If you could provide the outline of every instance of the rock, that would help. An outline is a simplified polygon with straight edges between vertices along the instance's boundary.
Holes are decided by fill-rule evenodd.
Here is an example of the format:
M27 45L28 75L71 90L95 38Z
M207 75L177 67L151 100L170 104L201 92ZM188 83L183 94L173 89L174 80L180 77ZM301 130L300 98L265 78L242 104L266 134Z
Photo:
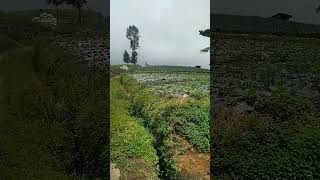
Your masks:
M113 180L120 180L120 175L121 177L120 170L121 169L116 168L116 164L112 163L110 165L110 179Z
M52 28L50 29L54 30L57 24L57 21L55 17L51 14L45 13L41 13L39 17L36 17L32 18L32 22L34 23L38 23L48 28Z
M185 94L181 97L186 98L190 97L188 96L190 95Z
M128 71L129 68L126 66L122 66L119 68L125 71Z

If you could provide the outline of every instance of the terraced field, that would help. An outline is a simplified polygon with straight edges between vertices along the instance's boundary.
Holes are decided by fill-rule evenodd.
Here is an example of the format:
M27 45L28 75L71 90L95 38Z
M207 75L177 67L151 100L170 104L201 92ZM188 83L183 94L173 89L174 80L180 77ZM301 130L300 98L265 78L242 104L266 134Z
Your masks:
M202 69L186 67L172 67L168 66L148 67L129 67L129 72L120 73L118 80L123 89L127 89L127 100L128 106L127 112L132 118L134 122L139 124L150 133L154 140L153 147L157 153L158 160L157 164L158 168L157 174L160 179L210 179L209 167L210 163L209 126L209 71ZM126 152L121 161L115 160L123 173L128 174L133 173L129 169L124 167ZM136 144L133 148L142 150L147 147ZM117 120L111 117L111 130L114 128L112 124L116 124ZM133 134L137 132L133 129L125 133ZM125 132L125 130L118 129L117 133L120 134ZM128 146L125 144L117 149L124 149ZM114 139L115 143L122 140ZM111 101L117 101L117 99L111 99ZM150 171L144 173L150 175ZM116 153L111 151L111 155ZM116 66L111 68L120 68ZM111 136L111 142L113 141ZM143 157L142 155L137 157Z
M212 145L211 175L218 179L307 179L312 178L316 179L320 177L319 168L316 164L320 161L319 151L313 148L320 147L319 135L320 131L319 106L320 90L319 86L320 54L320 40L315 38L279 36L265 34L215 33L215 54L211 79L213 109L211 119L213 126L211 130Z
M283 88L291 94L295 96L312 100L314 104L319 104L320 55L320 40L309 38L287 37L281 37L269 35L255 35L245 34L241 35L229 34L220 34L220 41L222 42L216 57L216 61L214 65L214 80L213 89L216 95L215 102L224 102L225 105L234 105L238 102L245 101L254 107L255 102L261 98L268 95L276 89Z

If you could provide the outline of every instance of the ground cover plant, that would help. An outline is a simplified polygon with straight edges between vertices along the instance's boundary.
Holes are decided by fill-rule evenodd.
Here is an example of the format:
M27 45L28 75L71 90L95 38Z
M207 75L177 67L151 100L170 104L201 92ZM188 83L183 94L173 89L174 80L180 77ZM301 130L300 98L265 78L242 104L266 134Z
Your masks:
M209 70L190 67L185 67L155 66L155 67L151 66L149 67L141 67L135 72L130 74L134 79L140 83L144 84L150 91L160 94L165 94L175 96L183 96L183 95L187 96L202 97L208 96L209 92Z
M175 179L179 178L196 179L209 179L209 102L208 95L194 97L193 95L183 97L183 93L177 96L167 93L159 94L157 89L151 87L157 85L157 80L161 82L161 78L154 76L157 74L161 75L160 71L154 72L147 71L142 67L134 66L135 70L131 70L129 65L129 73L120 73L118 80L126 90L129 115L133 118L135 122L139 124L152 135L154 139L153 146L157 153L158 161L158 174L160 179ZM178 82L174 75L177 75L181 82L190 83L194 83L190 76L186 76L186 72L175 72L172 67L168 67L172 74L168 75L162 74L166 78L171 80L169 83L173 84ZM174 69L186 69L194 71L195 75L197 71L193 68L175 67ZM152 83L148 81L144 81L137 79L141 76L145 79L151 79ZM191 162L198 164L200 171L196 166L190 167ZM119 66L114 66L112 68L114 73ZM157 69L168 69L165 65L164 67L157 67ZM208 78L209 73L205 74Z
M319 150L313 149L319 146L319 90L318 76L319 66L319 40L312 38L277 36L265 34L237 34L220 32L216 34L216 53L214 61L211 86L213 91L214 112L212 117L213 127L211 131L212 146L211 174L217 179L315 179L319 178L319 174L317 162L319 162Z
M158 157L153 146L155 140L148 130L144 128L142 124L140 124L138 120L130 116L129 111L129 105L130 105L127 88L133 87L126 82L120 81L120 77L114 77L111 81L111 96L110 100L111 104L110 125L110 133L111 161L117 165L120 169L121 176L125 179L130 179L132 176L143 179L158 179L157 174L157 169Z
M33 16L38 15L38 11L15 12L1 13L1 19L5 19L4 26L11 27L2 29L9 43L13 45L8 49L2 49L0 58L1 68L0 76L1 82L0 98L1 96L0 109L1 113L0 128L1 145L0 152L0 166L1 178L10 179L105 179L109 171L106 163L108 159L108 140L107 105L105 85L107 79L106 66L94 71L85 63L81 61L69 51L58 46L56 41L60 39L55 37L66 34L62 27L59 32L52 32L46 29L40 29L31 22ZM75 13L71 10L61 11L62 18ZM75 28L72 34L67 34L71 37L83 32ZM89 12L94 18L102 18L96 12ZM85 17L83 21L89 21Z

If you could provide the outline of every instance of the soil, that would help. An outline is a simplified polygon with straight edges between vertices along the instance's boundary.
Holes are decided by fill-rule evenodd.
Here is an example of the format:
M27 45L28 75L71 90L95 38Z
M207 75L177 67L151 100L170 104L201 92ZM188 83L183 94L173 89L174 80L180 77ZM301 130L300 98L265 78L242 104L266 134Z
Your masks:
M179 153L179 150L176 150L176 155L178 162L178 170L181 174L185 174L191 179L211 180L210 179L210 153L200 153L195 150L192 146L186 139L181 137L180 142L185 151L183 154Z
M112 163L110 165L110 179L113 180L120 180L120 175L121 177L120 170L121 169L116 168L116 164Z

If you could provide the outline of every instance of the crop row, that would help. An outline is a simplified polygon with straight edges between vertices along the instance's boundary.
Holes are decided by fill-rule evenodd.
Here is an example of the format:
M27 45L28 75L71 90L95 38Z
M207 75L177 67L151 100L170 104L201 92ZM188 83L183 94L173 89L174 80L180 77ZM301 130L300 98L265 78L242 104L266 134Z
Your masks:
M131 75L134 79L140 83L145 85L149 90L160 94L164 94L176 96L188 95L189 96L207 96L209 93L209 73L181 73L175 72L177 73L136 73Z

